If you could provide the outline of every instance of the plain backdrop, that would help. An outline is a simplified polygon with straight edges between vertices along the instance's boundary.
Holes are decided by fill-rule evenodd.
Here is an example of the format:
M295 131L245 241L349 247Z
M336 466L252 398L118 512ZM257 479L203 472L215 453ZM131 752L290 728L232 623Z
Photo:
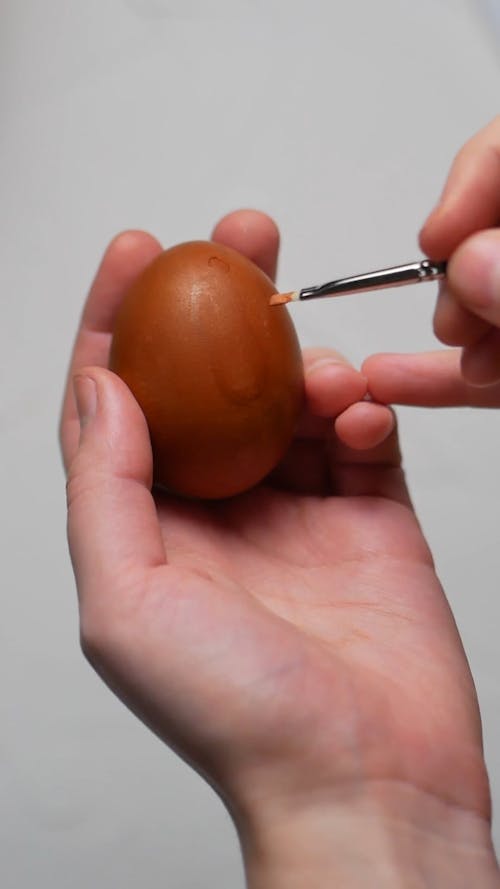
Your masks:
M80 654L74 585L66 548L64 481L55 438L64 373L83 299L105 245L119 229L138 226L153 231L165 244L207 236L218 217L239 206L258 206L277 217L283 237L279 284L284 289L418 258L417 230L438 196L448 165L463 142L499 111L498 4L445 0L88 0L3 0L0 12L0 301L1 542L0 703L0 882L5 889L136 889L244 886L238 846L230 819L211 790L137 721L98 680ZM460 628L478 689L495 810L500 809L499 621L500 411L399 410L406 465L414 499ZM373 351L432 349L431 319L436 287L431 285L292 308L302 344L335 345L357 363ZM495 819L495 837L500 846L500 820Z

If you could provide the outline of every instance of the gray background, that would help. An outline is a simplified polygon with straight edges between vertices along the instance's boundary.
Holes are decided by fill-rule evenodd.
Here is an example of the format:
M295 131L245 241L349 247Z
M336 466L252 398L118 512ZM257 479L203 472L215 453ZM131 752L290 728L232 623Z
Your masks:
M84 662L79 650L74 586L65 544L64 482L56 446L56 427L62 383L80 307L104 246L115 232L129 226L150 229L167 244L207 235L217 217L240 205L261 207L277 217L284 237L279 283L285 289L342 274L415 258L417 229L437 197L451 158L467 137L497 114L500 79L494 24L499 5L450 0L349 0L84 0L3 0L0 15L0 104L1 281L0 374L2 564L0 793L1 883L7 889L200 887L244 885L237 843L229 818L212 792L113 698ZM478 688L495 806L500 809L499 651L497 641L500 412L400 410L401 429L411 488L464 640ZM334 344L357 362L373 351L425 349L435 345L430 326L435 288L427 287L292 309L303 344ZM494 831L500 848L499 818Z

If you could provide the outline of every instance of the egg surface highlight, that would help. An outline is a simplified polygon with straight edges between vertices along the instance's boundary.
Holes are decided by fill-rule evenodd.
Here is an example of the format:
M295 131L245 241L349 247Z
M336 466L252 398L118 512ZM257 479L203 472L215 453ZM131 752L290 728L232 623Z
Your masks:
M231 497L258 484L278 463L292 440L303 399L303 371L300 345L291 319L284 306L269 306L270 296L277 291L272 282L255 264L231 248L213 242L195 241L178 245L158 255L127 291L116 320L110 355L110 368L126 382L144 412L149 429L153 449L154 483L185 497L206 499Z

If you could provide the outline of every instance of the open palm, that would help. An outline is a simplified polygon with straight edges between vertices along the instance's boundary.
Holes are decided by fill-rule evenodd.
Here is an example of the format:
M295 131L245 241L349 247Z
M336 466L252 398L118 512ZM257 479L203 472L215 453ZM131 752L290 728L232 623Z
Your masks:
M409 499L400 467L397 440L388 409L363 401L367 382L339 358L322 350L306 357L307 412L288 455L272 478L252 491L227 501L197 504L150 493L151 453L145 420L126 386L105 369L114 314L127 283L160 248L151 237L137 233L121 236L108 251L91 291L70 370L97 384L97 414L84 427L78 449L78 423L71 387L67 391L62 423L62 443L69 474L69 537L80 597L83 644L87 655L106 681L147 724L207 776L232 805L244 807L273 783L293 793L358 782L402 782L488 817L488 794L481 751L481 732L474 689L456 629ZM272 274L278 242L264 217L233 214L215 231L216 238L239 248Z

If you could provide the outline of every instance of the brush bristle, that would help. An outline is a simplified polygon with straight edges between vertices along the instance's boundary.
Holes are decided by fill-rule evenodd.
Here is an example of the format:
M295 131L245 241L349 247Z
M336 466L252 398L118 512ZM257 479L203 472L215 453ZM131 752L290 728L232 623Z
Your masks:
M296 292L280 293L273 294L270 300L270 305L279 305L287 303L298 299L298 292L294 291Z

